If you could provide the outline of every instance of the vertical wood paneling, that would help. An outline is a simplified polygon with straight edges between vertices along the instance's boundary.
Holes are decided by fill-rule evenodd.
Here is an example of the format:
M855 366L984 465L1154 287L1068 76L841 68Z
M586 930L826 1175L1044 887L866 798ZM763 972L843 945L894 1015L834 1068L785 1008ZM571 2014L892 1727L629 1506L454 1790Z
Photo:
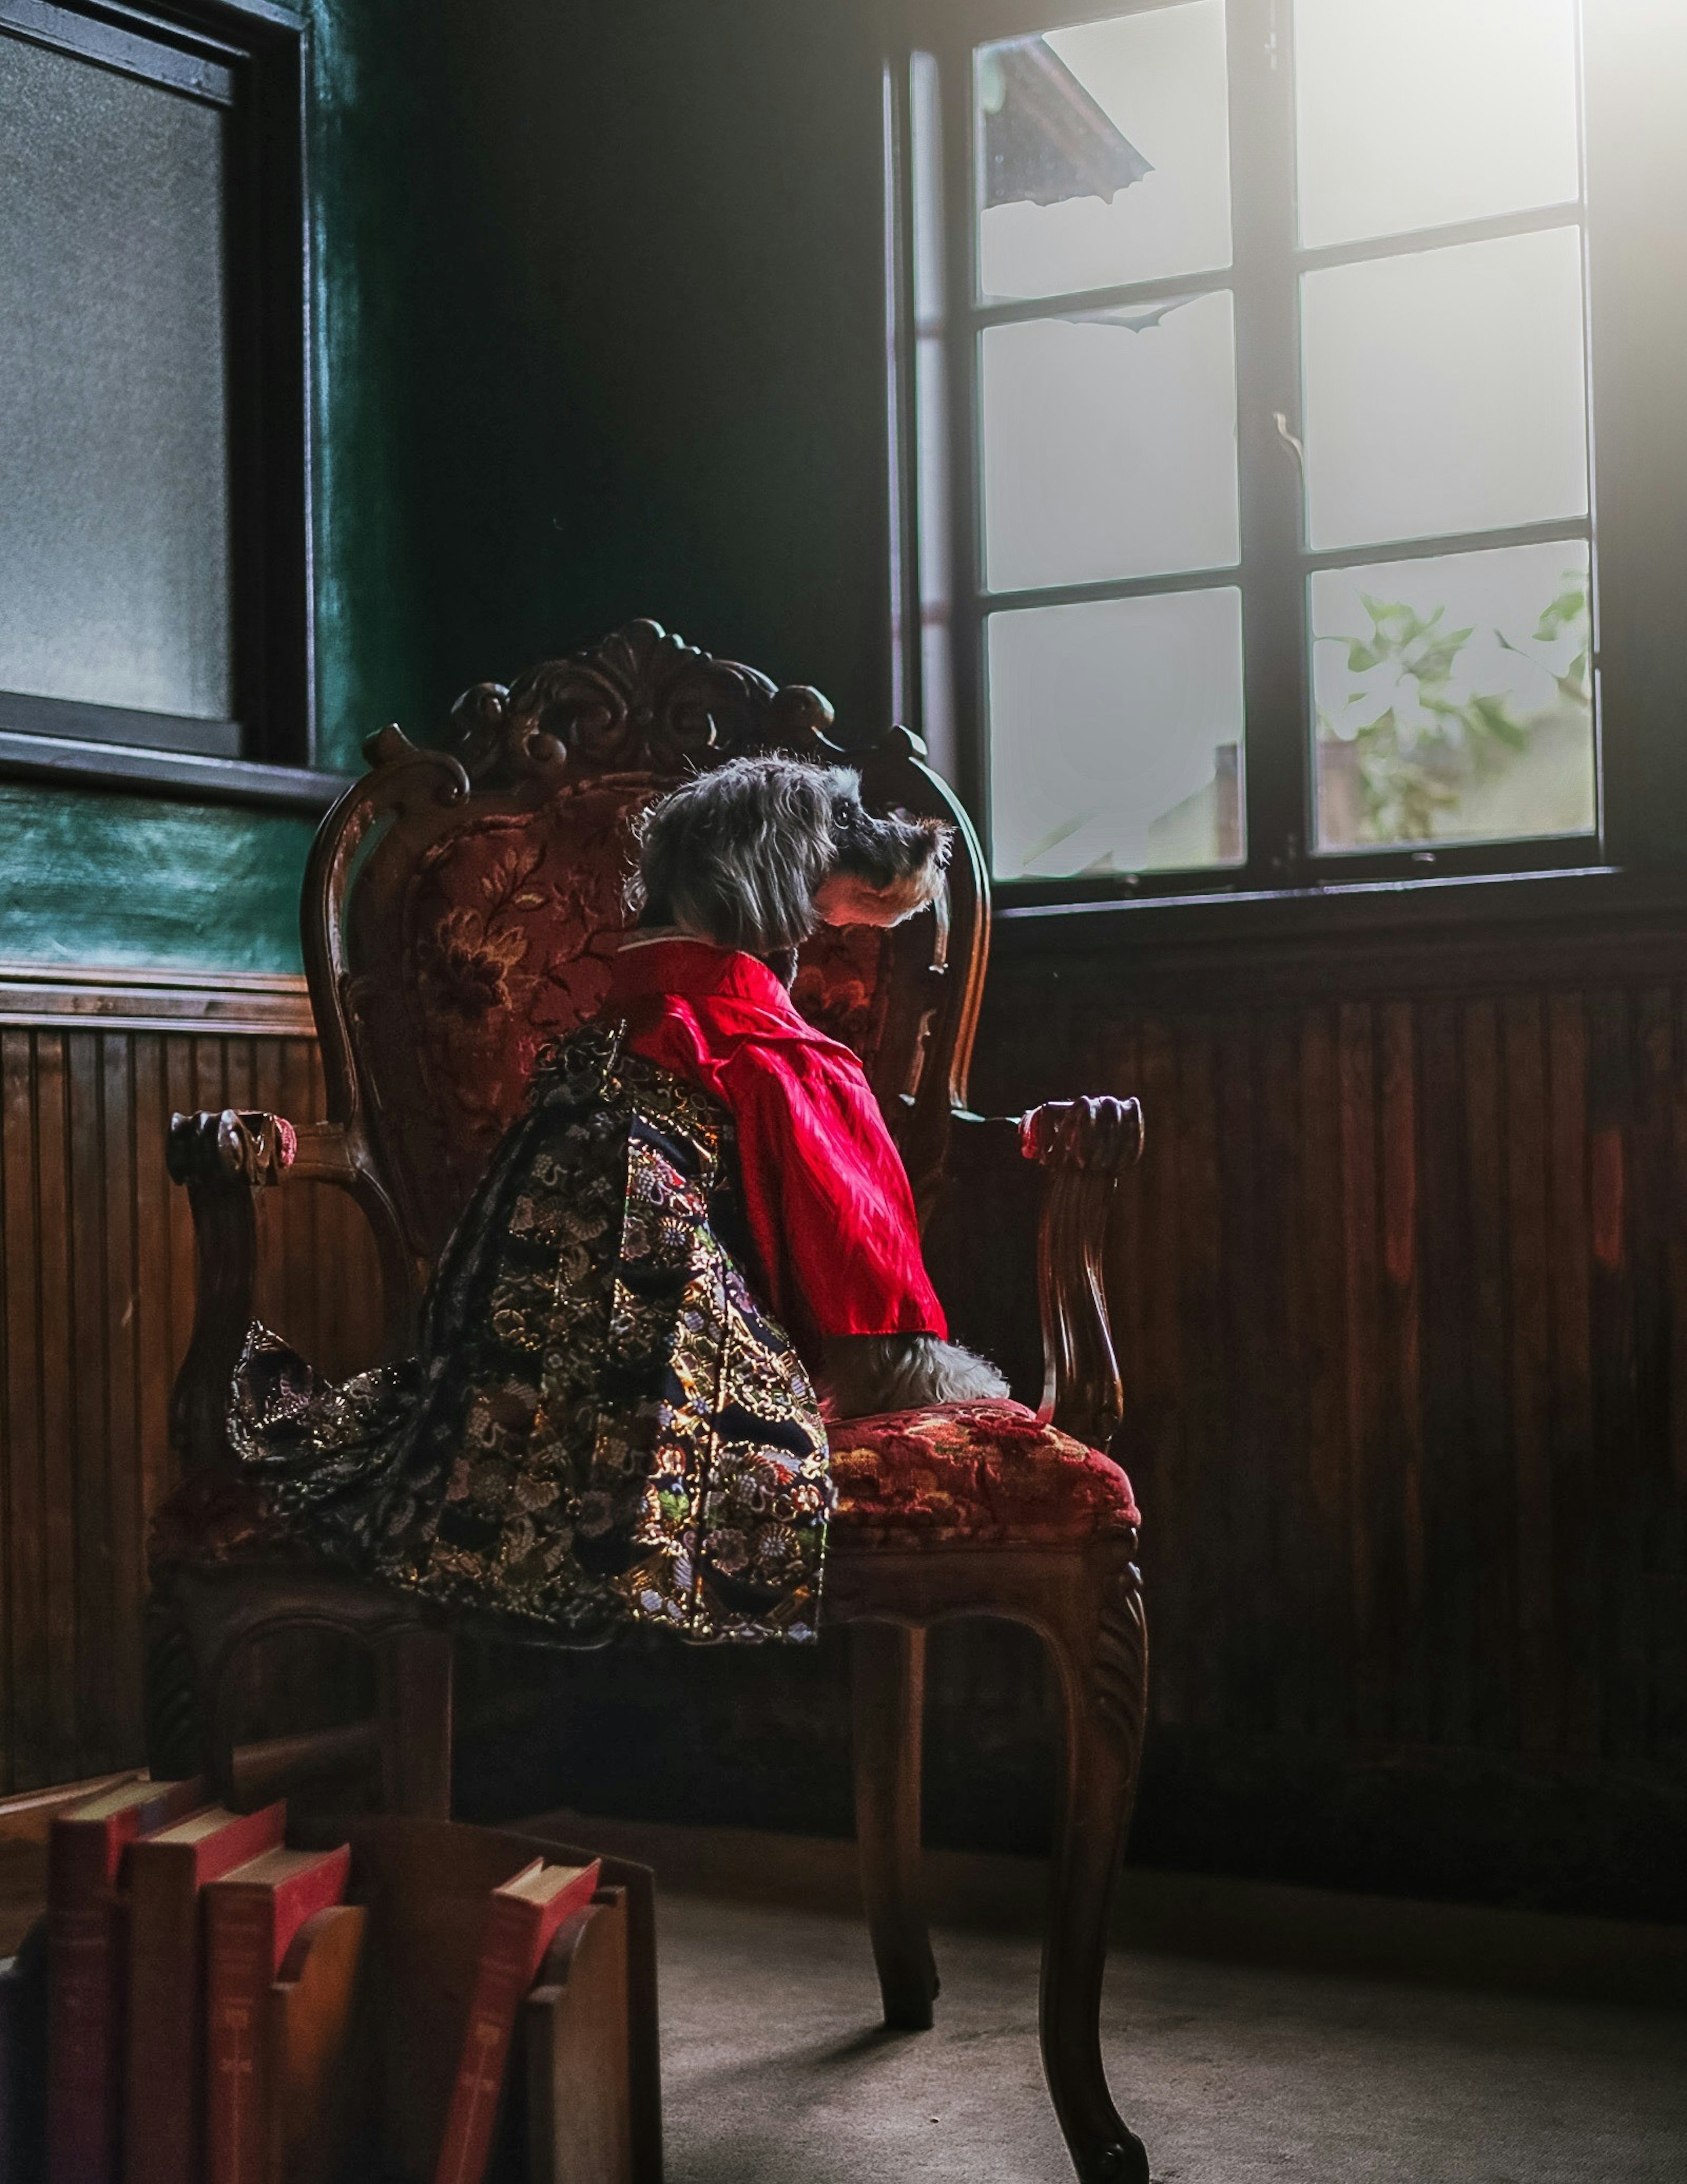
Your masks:
M314 1042L292 1037L81 1027L63 1019L0 1029L0 1326L4 1382L0 1396L0 1732L8 1789L93 1774L139 1756L146 1522L174 1478L167 1438L170 1390L192 1326L194 1276L192 1234L184 1195L169 1184L163 1161L170 1116L175 1109L263 1103L304 1120L321 1114L323 1098ZM305 1352L337 1373L370 1362L377 1345L376 1271L367 1233L355 1206L320 1186L288 1186L263 1201L260 1305Z
M34 1060L36 1145L38 1328L40 1418L39 1466L42 1546L43 1623L47 1656L42 1745L44 1771L48 1780L73 1779L82 1771L76 1763L75 1522L83 1457L75 1432L76 1349L70 1273L71 1153L66 1124L67 1046L64 1034L42 1030L34 1036Z
M1047 992L1008 971L983 1050L993 1105L1105 1088L1142 1094L1149 1152L1124 1198L1112 1278L1128 1412L1123 1451L1138 1468L1155 1622L1155 1713L1165 1724L1217 1734L1517 1753L1530 1763L1675 1765L1687 1747L1687 989L1609 979L1459 990L1307 992L1297 1000L1189 989L1134 1010L1096 982L1066 984L1053 1022ZM1018 1026L1036 1071L1011 1067L1003 1028Z
M1504 1070L1514 1475L1517 1499L1517 1627L1520 1726L1525 1749L1555 1750L1559 1709L1553 1629L1554 1573L1552 1547L1551 1373L1549 1158L1545 1056L1540 1001L1533 997L1514 997L1502 1005L1502 1063Z
M46 1780L47 1622L43 1566L44 1515L41 1473L40 1282L37 1271L37 1167L35 1121L36 1078L33 1032L9 1028L0 1035L0 1104L3 1104L3 1141L0 1145L4 1173L6 1307L6 1565L9 1748L18 1774L12 1786Z

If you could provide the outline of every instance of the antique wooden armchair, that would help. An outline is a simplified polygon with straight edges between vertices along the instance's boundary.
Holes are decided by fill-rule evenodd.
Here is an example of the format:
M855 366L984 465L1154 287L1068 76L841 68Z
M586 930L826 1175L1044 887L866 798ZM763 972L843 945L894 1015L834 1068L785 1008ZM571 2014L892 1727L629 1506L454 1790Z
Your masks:
M1145 1648L1129 1483L1103 1455L1122 1408L1099 1271L1111 1198L1142 1139L1137 1103L1105 1099L1050 1105L1008 1123L970 1114L965 1093L988 947L988 888L972 828L910 734L896 728L855 760L870 805L943 816L958 829L945 904L897 929L824 933L804 954L795 997L812 1018L860 1052L913 1179L941 1283L944 1262L971 1269L975 1296L992 1295L1005 1209L1039 1165L1043 1179L1036 1264L1045 1368L1041 1412L1004 1403L849 1423L832 1436L839 1499L825 1581L825 1622L852 1626L857 1814L866 1902L888 2025L928 2027L938 1984L918 1898L924 1632L943 1618L1016 1618L1040 1632L1055 1665L1066 1722L1065 1783L1041 1988L1042 2047L1055 2110L1082 2178L1146 2181L1146 2159L1109 2098L1097 2029L1111 1895L1132 1800L1143 1724ZM371 767L323 822L304 882L303 950L328 1084L329 1119L294 1123L250 1112L176 1117L171 1171L190 1190L199 1250L198 1315L173 1412L181 1462L212 1504L229 1464L224 1414L253 1292L255 1190L302 1178L342 1185L362 1204L379 1245L390 1351L406 1348L427 1269L504 1127L519 1109L537 1048L597 1006L621 928L632 818L665 783L740 752L772 748L836 759L825 699L687 647L652 622L637 622L590 650L537 667L509 690L481 684L459 702L448 748L422 750L388 727L366 747ZM443 1814L450 1797L449 1640L406 1603L317 1568L203 1560L166 1539L155 1542L151 1697L155 1764L207 1766L226 1796L242 1795L227 1696L252 1646L281 1629L326 1627L364 1643L376 1663L385 1797L396 1808ZM965 1216L991 1216L990 1254L965 1245ZM998 1326L957 1326L1003 1353L1015 1340Z

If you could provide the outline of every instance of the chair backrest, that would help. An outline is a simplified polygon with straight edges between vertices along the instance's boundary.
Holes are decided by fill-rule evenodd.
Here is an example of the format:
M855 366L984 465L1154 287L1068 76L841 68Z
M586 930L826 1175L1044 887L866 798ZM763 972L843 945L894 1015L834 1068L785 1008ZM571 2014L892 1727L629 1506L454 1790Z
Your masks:
M304 956L328 1083L331 1120L345 1133L371 1212L414 1262L431 1261L524 1095L540 1049L591 1016L605 996L610 958L629 921L624 897L638 812L669 784L734 755L770 750L857 765L869 805L948 819L958 832L944 899L901 928L824 932L803 952L794 997L810 1019L860 1052L925 1207L942 1168L951 1108L962 1105L988 944L988 885L972 827L910 733L894 728L869 749L843 751L829 740L832 710L819 694L697 651L651 621L637 621L587 650L536 667L511 687L478 684L458 702L447 747L420 749L391 727L365 746L371 766L323 822L307 872L303 911Z

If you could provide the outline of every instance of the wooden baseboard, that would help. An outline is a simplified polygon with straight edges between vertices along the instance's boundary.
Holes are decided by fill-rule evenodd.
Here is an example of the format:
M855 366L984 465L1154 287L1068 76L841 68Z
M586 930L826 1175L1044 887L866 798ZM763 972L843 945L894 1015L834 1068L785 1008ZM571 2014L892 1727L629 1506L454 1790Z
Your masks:
M1687 2010L1687 1927L1377 1897L1127 1866L1113 1918L1115 1947L1341 1975ZM666 1891L860 1917L860 1900L854 1844L830 1839L614 1819L568 1812L544 1815L545 1826L594 1848L651 1865ZM933 1850L922 1861L927 1911L934 1925L1031 1933L1041 1929L1048 1872L1041 1859Z
M64 1025L66 1020L92 1028L313 1039L316 1031L303 974L180 970L0 961L0 1025Z

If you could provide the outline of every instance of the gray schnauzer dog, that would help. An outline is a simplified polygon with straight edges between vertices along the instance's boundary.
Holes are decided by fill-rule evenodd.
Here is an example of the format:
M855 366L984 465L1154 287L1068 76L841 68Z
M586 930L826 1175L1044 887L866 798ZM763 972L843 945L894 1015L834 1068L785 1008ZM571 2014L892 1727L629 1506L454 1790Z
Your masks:
M759 956L790 985L799 946L821 925L894 925L931 905L941 887L954 831L939 822L870 813L862 804L859 777L853 771L769 756L736 759L697 776L652 806L643 822L638 868L628 892L642 933L673 932ZM844 1418L1007 1395L1007 1384L994 1364L963 1347L926 1334L828 1338L818 1379L832 1415Z

